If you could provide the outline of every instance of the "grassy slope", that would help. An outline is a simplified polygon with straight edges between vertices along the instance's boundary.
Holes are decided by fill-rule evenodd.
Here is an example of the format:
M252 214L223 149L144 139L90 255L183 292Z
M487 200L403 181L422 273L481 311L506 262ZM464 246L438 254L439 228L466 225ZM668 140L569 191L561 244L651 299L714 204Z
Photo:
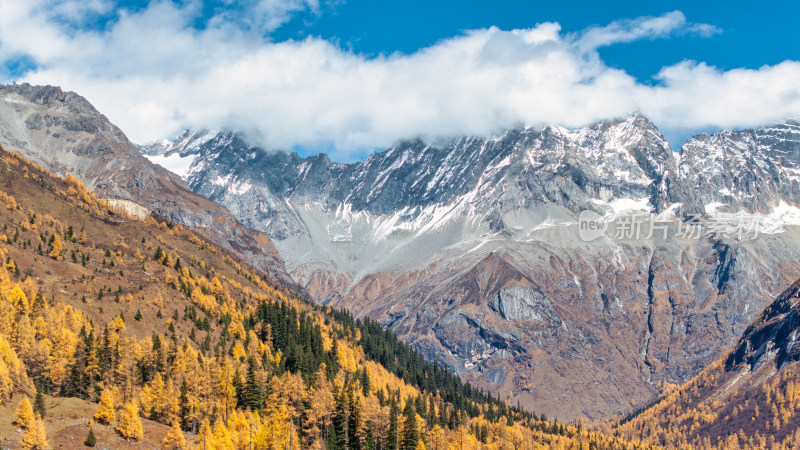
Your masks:
M97 404L76 398L62 398L45 396L47 413L46 428L49 441L53 448L73 449L82 447L89 430L90 419L94 414ZM136 442L127 441L118 435L111 426L100 424L94 424L93 431L97 439L97 446L109 448L125 448L158 449L169 430L168 426L142 418L144 438ZM14 404L0 407L0 446L4 449L12 450L21 449L21 442L24 432L12 424L10 418L14 416Z

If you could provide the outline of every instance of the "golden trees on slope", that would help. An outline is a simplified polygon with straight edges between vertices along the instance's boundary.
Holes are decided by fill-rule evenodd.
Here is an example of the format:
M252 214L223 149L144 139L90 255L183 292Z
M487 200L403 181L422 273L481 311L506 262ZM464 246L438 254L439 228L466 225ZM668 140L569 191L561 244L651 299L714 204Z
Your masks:
M32 386L26 370L54 394L91 399L102 388L95 416L99 422L114 426L126 439L136 439L142 435L141 416L173 425L164 448L183 448L181 429L191 433L205 448L322 447L334 432L354 444L386 443L391 423L390 404L420 403L414 418L418 439L409 439L406 446L416 449L438 441L451 442L459 435L465 443L485 441L487 446L519 436L514 445L532 447L535 436L520 414L514 426L477 437L475 429L490 422L478 419L482 413L498 413L482 404L477 393L447 402L436 391L421 393L421 378L435 388L458 390L458 386L436 385L432 367L400 366L387 370L374 355L367 356L360 328L341 323L331 312L305 305L286 291L267 284L260 275L223 254L226 271L196 259L171 243L184 239L180 227L171 228L163 222L147 232L166 249L155 272L153 260L141 262L156 249L127 247L113 253L93 240L96 226L81 227L80 237L61 233L55 221L15 204L13 213L19 216L8 222L29 235L0 242L0 251L24 252L23 238L52 247L38 259L51 267L80 263L91 274L89 259L113 258L114 267L155 273L150 283L165 282L149 300L120 291L121 304L101 304L103 291L114 293L104 285L96 304L77 304L87 315L50 297L46 303L33 278L11 280L7 270L10 258L0 270L0 402L13 393L30 393ZM130 305L143 311L176 306L173 318L152 336L142 336L142 323L132 322L129 331L119 311ZM67 183L81 202L92 203L91 214L101 214L100 205L74 178ZM218 256L220 251L190 235L187 241ZM99 307L106 306L105 318L116 317L109 323L96 323ZM189 330L205 331L205 338L186 339ZM94 274L115 273L95 262ZM395 435L401 436L403 422L395 421ZM74 251L72 263L58 260ZM186 307L182 320L177 306Z
M63 244L61 240L58 235L54 235L56 236L51 244L51 248L48 256L56 260L61 260L61 253L63 249Z
M322 431L328 428L331 423L331 418L336 405L332 387L326 376L326 368L323 364L316 373L315 378L315 383L312 392L310 393L309 406L306 412L304 430L308 438L308 444L312 443L322 438Z
M32 383L26 372L25 366L18 357L16 352L2 334L0 334L0 405L4 404L10 400L13 392L30 392L33 388ZM0 318L7 311L3 311L2 305L0 305Z

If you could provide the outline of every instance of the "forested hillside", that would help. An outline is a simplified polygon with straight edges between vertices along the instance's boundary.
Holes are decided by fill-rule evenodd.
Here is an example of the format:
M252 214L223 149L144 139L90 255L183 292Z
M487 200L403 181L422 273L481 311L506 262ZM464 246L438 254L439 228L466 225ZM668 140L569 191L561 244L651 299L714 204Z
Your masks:
M633 444L585 430L578 424L564 425L505 404L460 381L455 375L424 359L374 322L355 321L347 313L311 305L188 229L151 215L140 221L91 193L75 177L59 178L14 154L2 151L0 162L0 308L0 445L4 448L76 448L84 445L116 448L134 443L143 448L304 448L357 449L535 448L539 445L566 448L638 448Z

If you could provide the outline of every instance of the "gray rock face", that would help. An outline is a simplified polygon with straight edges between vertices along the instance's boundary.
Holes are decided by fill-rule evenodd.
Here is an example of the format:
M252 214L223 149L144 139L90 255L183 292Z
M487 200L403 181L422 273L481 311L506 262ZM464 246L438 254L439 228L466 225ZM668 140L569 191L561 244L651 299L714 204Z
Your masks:
M491 309L501 315L505 320L512 321L524 319L542 322L545 316L551 319L555 317L550 310L550 303L539 289L524 288L520 286L517 285L501 290L495 299L490 304Z
M696 192L696 197L703 205L718 202L729 205L735 210L741 209L752 212L770 212L781 200L792 205L800 204L800 122L789 121L783 124L753 130L735 131L725 131L711 135L705 134L693 137L682 146L680 170L682 180Z
M193 191L225 205L246 225L266 231L273 238L293 277L317 300L378 319L431 358L443 362L469 380L534 409L563 418L586 416L595 418L625 411L656 396L658 381L681 382L694 375L734 343L757 312L800 275L800 214L796 175L799 125L793 122L763 129L696 136L675 153L649 120L637 115L576 130L555 127L515 130L490 138L462 138L434 144L408 140L355 164L334 163L324 155L302 158L292 153L263 151L235 133L185 133L175 141L146 149L150 154L193 158L185 179ZM632 221L633 213L659 213L667 238L657 233L615 238L612 231L591 242L581 239L577 219L583 210L595 211L612 230ZM717 232L687 237L689 214L703 214L700 223L710 231L715 212L727 207L763 224L755 240Z

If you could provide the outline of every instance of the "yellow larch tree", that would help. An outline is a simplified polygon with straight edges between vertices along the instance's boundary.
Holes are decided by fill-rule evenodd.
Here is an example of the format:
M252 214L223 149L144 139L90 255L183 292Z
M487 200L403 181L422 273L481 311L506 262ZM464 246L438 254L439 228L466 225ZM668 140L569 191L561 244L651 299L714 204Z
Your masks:
M332 387L326 376L326 367L324 362L317 371L314 388L309 407L306 411L304 428L310 444L322 438L322 430L326 429L331 423L331 418L335 409L336 405Z
M35 418L33 411L32 406L27 396L23 396L17 406L15 414L14 423L21 428L26 429L31 425Z
M56 235L53 241L51 250L48 256L56 260L61 260L61 252L63 248L63 244L58 235Z
M133 400L125 404L119 418L117 427L115 429L122 437L128 440L137 440L141 438L143 433L142 423L138 415L139 410L137 405Z
M98 422L109 425L113 423L116 419L115 406L115 396L113 390L107 387L102 391L98 405L94 417Z
M222 420L218 420L215 424L214 429L214 443L215 447L219 449L223 449L236 448L233 443L230 432Z
M215 448L214 444L215 442L212 429L210 423L210 422L207 418L203 420L202 424L198 433L198 441L200 450L205 450Z
M14 390L14 386L9 367L0 356L0 404L4 404L9 401Z
M246 415L240 409L231 414L231 416L228 422L228 428L230 432L230 437L234 447L237 448L245 448L249 449L251 446L251 427Z
M183 433L178 425L178 421L175 421L167 434L162 442L161 446L161 450L186 450L188 447Z
M300 445L296 431L291 421L286 404L281 402L262 418L262 426L255 440L255 444L256 448L288 448L289 445L296 446Z
M271 393L267 402L267 411L269 412L272 408L276 408L279 404L285 405L290 416L295 416L303 407L303 403L306 393L306 387L301 375L299 373L293 374L289 372L285 372L281 377L276 376L271 379L269 385Z
M44 450L50 448L47 440L45 426L43 420L37 415L33 420L26 430L22 443L23 449L30 450Z
M11 400L12 394L19 392L29 392L33 390L33 385L26 371L25 365L17 354L12 346L1 333L0 335L0 404L5 404ZM3 317L3 308L0 304L0 317ZM6 307L11 307L7 304Z
M147 417L157 420L162 420L167 418L170 412L168 396L163 379L160 373L157 373L155 377L151 383L143 388L139 396L143 413Z
M231 412L236 408L236 390L233 383L235 374L235 369L229 359L225 359L220 364L217 377L216 394L219 409L220 409L226 422L230 416Z
M29 305L28 297L19 285L15 285L7 297L8 301L16 308L17 313L27 313Z
M429 447L433 450L443 450L447 449L449 444L445 438L445 433L440 425L436 424L430 431L428 437Z

